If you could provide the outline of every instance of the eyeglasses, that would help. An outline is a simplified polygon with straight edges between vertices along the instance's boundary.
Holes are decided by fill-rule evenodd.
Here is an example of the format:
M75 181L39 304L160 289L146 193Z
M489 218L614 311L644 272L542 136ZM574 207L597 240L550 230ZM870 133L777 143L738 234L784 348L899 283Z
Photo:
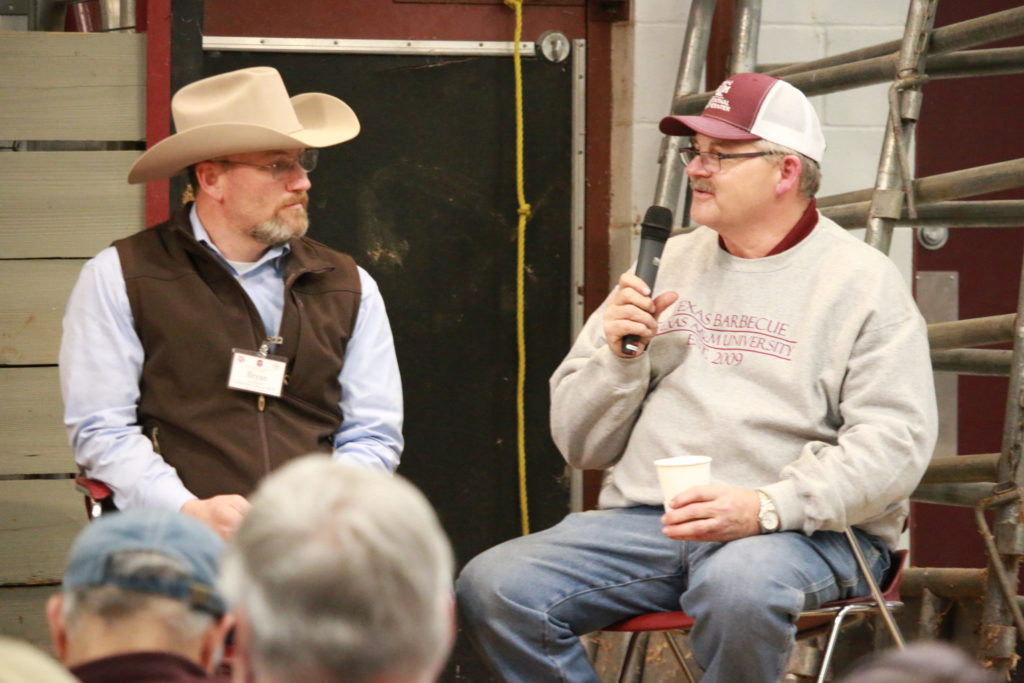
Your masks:
M688 166L698 155L705 170L710 173L714 173L720 171L721 167L721 161L732 159L746 159L772 155L776 153L763 151L759 152L724 154L708 151L702 151L692 147L679 148L679 154L684 166Z
M317 165L319 149L306 149L295 158L282 159L269 164L260 164L231 160L212 160L214 163L251 166L269 171L274 180L279 181L291 176L297 168L301 168L304 172L309 173L313 171Z

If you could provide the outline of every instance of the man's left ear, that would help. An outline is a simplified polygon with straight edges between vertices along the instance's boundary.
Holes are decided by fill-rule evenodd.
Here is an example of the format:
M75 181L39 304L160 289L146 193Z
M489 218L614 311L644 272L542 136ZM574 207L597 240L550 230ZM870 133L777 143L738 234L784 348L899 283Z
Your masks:
M229 613L222 617L209 629L203 635L200 657L200 666L209 673L214 673L224 659L229 656L233 658L234 652L227 652L228 648L226 641L228 634L235 625L236 621L233 614Z
M232 640L229 651L225 653L230 662L232 683L249 683L256 679L251 660L251 651L252 633L248 618L244 611L237 611L232 614Z
M795 155L785 155L780 162L778 166L779 172L779 179L776 186L776 194L780 196L787 194L793 189L799 187L800 178L802 169L802 162L800 158Z
M63 596L59 593L50 596L45 607L48 626L54 653L58 660L65 664L67 655L67 627L62 613L63 603Z

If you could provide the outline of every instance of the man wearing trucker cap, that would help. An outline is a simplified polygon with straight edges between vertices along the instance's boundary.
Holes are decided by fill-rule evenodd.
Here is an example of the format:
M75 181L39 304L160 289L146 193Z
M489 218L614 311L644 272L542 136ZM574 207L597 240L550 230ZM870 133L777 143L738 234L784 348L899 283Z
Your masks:
M666 116L661 132L690 138L681 151L693 193L692 214L697 229L668 239L653 290L628 272L587 324L551 380L552 434L568 463L577 468L606 470L598 510L571 514L554 528L501 544L471 561L458 581L458 597L470 631L493 666L509 681L597 681L578 636L637 614L682 609L697 620L689 642L708 682L777 681L785 670L800 610L869 592L842 529L851 525L876 579L884 574L907 514L907 499L922 475L936 438L936 412L925 325L899 272L889 260L817 212L814 201L825 144L816 113L804 95L790 84L762 74L736 74L721 84L700 116ZM688 488L664 502L653 462L686 453L711 456L711 484ZM622 348L626 334L641 338L637 353Z
M166 510L131 510L102 517L84 528L69 551L60 593L50 597L46 610L52 642L58 658L84 683L105 683L115 681L190 681L213 680L208 674L218 667L224 637L232 622L217 584L218 568L225 544L209 527L190 517Z

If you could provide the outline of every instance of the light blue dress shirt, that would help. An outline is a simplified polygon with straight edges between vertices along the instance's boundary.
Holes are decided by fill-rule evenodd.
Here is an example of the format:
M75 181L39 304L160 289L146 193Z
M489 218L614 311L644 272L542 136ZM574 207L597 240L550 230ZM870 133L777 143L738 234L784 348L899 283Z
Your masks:
M136 333L117 250L110 246L85 264L70 297L64 317L59 363L66 424L76 461L90 477L106 483L113 490L115 504L122 509L141 507L178 509L187 501L196 498L184 485L174 469L155 451L136 420L144 351ZM391 330L379 287L367 272L358 267L362 292L356 325L345 352L345 362L340 372L342 424L334 436L334 459L389 471L396 470L404 443L402 434L403 404L401 383ZM270 248L254 266L241 275L221 254L200 222L193 205L190 218L195 237L221 259L227 269L234 274L258 310L269 337L278 334L284 301L284 268L289 246Z

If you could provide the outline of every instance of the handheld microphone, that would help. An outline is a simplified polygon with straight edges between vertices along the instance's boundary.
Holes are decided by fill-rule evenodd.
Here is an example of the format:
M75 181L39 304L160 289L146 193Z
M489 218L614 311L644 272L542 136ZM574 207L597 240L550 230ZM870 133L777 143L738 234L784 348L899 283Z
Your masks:
M669 236L672 222L672 212L668 208L657 205L652 205L647 209L642 224L641 240L635 274L651 288L652 292L664 246ZM640 336L631 334L622 338L622 348L625 353L633 355L639 351Z

